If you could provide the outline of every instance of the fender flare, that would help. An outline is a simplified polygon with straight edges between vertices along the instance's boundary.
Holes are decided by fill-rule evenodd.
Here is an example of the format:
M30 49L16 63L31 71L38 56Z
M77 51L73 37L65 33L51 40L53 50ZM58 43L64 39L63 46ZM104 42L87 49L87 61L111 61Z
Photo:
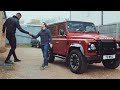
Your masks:
M72 47L77 47L78 48L79 46L81 53L82 51L83 56L84 54L84 49L82 45L77 43L74 43L70 45L70 49Z

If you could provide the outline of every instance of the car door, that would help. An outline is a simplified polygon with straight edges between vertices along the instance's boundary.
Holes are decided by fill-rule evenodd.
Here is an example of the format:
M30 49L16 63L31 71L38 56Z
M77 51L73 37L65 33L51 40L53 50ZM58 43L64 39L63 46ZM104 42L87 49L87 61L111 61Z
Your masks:
M57 24L52 24L54 25L49 25L48 28L51 32L52 38L53 49L53 53L56 54L57 54L57 44L56 43L57 39L57 35L58 29L57 28Z
M65 56L63 55L67 55L66 54L67 49L66 51L67 47L67 41L66 34L65 23L60 23L62 24L58 24L58 32L57 39L55 43L56 43L56 48L57 52L56 50L57 54Z

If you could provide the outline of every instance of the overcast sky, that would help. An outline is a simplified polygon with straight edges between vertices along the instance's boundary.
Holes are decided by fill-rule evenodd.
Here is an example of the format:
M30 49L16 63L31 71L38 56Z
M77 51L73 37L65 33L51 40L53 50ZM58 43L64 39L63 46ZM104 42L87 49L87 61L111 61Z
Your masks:
M21 20L22 18L25 22L26 23L30 21L32 19L37 19L41 20L44 19L42 20L46 19L57 18L59 18L63 20L68 19L70 14L69 15L69 11L6 11L7 17L10 17L14 15L18 12L20 12L22 15L22 17Z
M56 18L60 18L62 22L63 21L66 19L69 19L70 17L70 11L6 11L7 16L10 17L14 15L18 12L20 12L22 14L22 18L20 19L23 19L25 22L26 23L30 21L32 19L38 19L40 20L45 19ZM95 25L100 25L101 23L101 11L72 11L71 16L71 20L84 21L89 21L95 23ZM104 24L106 24L120 22L120 11L104 11Z
M96 25L100 25L101 23L101 11L72 11L72 15L70 16L72 16L72 20L75 20L88 21L92 22ZM103 17L104 21L103 19L103 24L107 24L120 22L120 11L103 11Z

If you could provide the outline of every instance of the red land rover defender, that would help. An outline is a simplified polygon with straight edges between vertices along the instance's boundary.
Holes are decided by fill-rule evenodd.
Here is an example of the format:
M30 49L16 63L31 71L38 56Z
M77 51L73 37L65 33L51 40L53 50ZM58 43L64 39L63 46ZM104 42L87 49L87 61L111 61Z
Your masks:
M66 61L69 66L71 71L74 73L83 73L86 71L88 63L89 64L96 63L100 63L102 62L105 67L110 69L114 69L118 67L120 63L120 40L118 40L114 38L101 35L99 35L99 33L96 29L94 24L90 22L72 21L64 21L66 22L57 23L49 25L48 26L49 30L50 29L52 36L53 44L53 48L49 50L49 54L48 61L51 63L53 63L55 57L58 57L65 58Z

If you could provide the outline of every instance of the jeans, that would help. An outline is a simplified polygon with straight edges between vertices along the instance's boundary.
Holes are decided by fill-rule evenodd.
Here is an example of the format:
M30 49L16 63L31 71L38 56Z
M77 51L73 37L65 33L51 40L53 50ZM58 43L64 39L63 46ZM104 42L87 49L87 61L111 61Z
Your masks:
M44 63L43 62L44 66L48 66L48 61L47 57L48 59L48 54L49 44L44 44L46 45L41 45L42 53L43 53Z

